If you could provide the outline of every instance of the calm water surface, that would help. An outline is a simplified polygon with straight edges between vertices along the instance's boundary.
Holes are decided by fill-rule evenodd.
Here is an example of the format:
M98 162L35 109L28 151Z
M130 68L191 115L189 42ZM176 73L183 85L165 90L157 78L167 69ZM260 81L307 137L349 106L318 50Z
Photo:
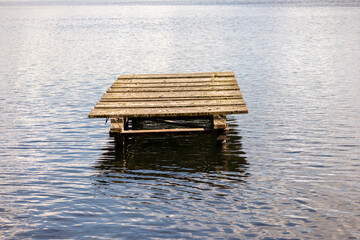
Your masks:
M360 146L360 43L360 7L251 5L166 5L46 6L0 6L0 233L2 239L134 239L144 238L185 239L360 239ZM132 139L126 151L115 150L113 139L108 136L109 126L102 120L87 119L87 114L119 74L215 71L235 71L249 110L249 114L228 116L230 132L226 146L217 146L212 136Z

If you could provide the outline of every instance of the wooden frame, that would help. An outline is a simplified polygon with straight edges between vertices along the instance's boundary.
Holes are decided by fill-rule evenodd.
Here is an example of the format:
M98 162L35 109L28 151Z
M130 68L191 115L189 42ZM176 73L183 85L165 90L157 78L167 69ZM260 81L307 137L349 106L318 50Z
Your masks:
M236 79L233 72L210 72L208 73L153 74L143 74L121 75L112 85L95 106L89 115L90 118L111 118L110 135L118 139L125 139L130 136L153 135L162 135L211 133L216 134L217 140L221 142L225 142L228 129L226 122L226 114L240 114L247 113L248 111ZM179 126L184 126L184 128L146 129L129 129L128 125L129 120L147 120L164 122ZM189 119L201 119L206 118L212 121L211 127L193 126L180 123L176 120Z

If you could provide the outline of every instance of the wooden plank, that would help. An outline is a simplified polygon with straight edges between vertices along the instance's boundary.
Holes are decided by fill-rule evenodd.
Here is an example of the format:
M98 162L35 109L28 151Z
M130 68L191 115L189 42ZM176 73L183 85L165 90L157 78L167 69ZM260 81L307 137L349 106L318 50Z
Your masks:
M185 135L197 134L202 133L200 134L218 133L218 131L210 128L186 128L182 129L161 129L141 130L125 130L124 132L120 133L110 133L110 136L127 136L125 137L134 136L140 136L167 135L182 135L187 134Z
M248 111L245 105L234 105L232 106L214 106L202 107L164 108L152 108L148 109L144 108L130 109L93 109L89 116L91 118L105 118L128 117L156 117L179 116L198 116L219 115L247 113Z
M121 103L126 102L147 102L166 101L186 101L205 100L221 100L238 99L242 99L242 96L237 95L239 96L204 96L200 98L198 97L182 97L162 98L120 98L122 99L116 98L100 98L102 99L98 102L100 103L111 102L117 102Z
M117 137L141 136L145 136L164 135L183 135L204 134L211 134L218 133L218 131L210 128L187 128L183 129L166 129L146 130L127 130L122 133L111 133L110 131L110 136Z
M112 87L107 90L108 93L114 93L135 92L174 92L195 91L214 91L219 90L217 91L230 90L238 90L239 88L238 86L234 85L230 86L212 86L192 87L176 87L178 88L171 87L167 88L163 87L159 88L112 88Z
M155 79L138 79L134 78L130 79L119 79L114 82L114 84L137 84L135 83L142 84L152 84L159 83L163 84L174 83L210 83L219 82L217 83L224 82L237 82L235 77L228 77L224 78L181 78L161 79L153 78Z
M158 101L136 102L100 102L96 104L95 108L143 108L166 107L177 107L196 106L200 107L201 106L216 106L239 105L245 105L245 103L243 99L239 98L237 99L232 99L216 100L210 99L212 100L201 100L179 101L178 100L172 101Z
M140 79L157 78L176 78L180 77L184 78L205 77L234 77L234 73L232 72L205 72L201 73L186 73L166 74L133 74L121 75L117 78L136 78Z
M110 87L113 88L169 88L194 87L194 88L198 87L209 86L209 87L216 86L238 86L238 82L232 80L230 81L218 82L212 81L208 82L192 83L187 82L169 83L163 83L165 84L158 83L152 84L151 82L143 83L115 83Z
M184 98L188 97L199 98L204 97L223 96L221 97L228 96L242 96L240 91L228 90L225 90L221 91L207 91L175 92L171 93L167 92L163 92L135 93L105 93L103 97L109 99L113 98L117 99L126 98L144 98L142 99L149 98Z
M98 104L93 108L96 109L102 109L106 110L107 109L111 110L111 109L115 110L126 109L138 109L143 108L141 109L161 108L167 108L169 109L174 108L178 108L180 109L186 107L191 108L191 107L195 108L204 107L204 108L209 107L238 106L244 106L245 108L246 104L244 103L230 103L226 104L193 104L195 105L180 104L177 105L173 104L169 105L171 106L152 104L146 104L148 105L139 104L132 106L111 105L106 105Z
M207 129L203 128L187 128L183 129L160 129L142 130L127 130L122 132L122 134L145 134L152 133L150 134L159 133L176 133L193 131L194 132L203 132Z
M110 130L112 132L123 132L124 130L124 125L120 123L111 123Z

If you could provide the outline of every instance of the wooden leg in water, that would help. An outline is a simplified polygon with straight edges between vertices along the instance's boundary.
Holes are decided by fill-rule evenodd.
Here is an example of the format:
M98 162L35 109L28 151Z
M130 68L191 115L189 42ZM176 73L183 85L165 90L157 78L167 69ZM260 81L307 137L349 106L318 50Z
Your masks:
M118 135L114 137L115 143L116 150L117 149L121 149L125 150L125 149L127 145L128 140L126 136L120 135Z
M110 136L114 136L115 142L115 147L118 149L123 148L121 149L125 149L127 142L127 137L121 134L125 129L125 126L126 128L128 122L126 118L121 117L119 118L113 118L111 119Z
M217 130L216 138L217 142L222 144L226 142L226 135L228 131L228 129L226 121L226 115L214 115L213 118L213 128L216 132Z

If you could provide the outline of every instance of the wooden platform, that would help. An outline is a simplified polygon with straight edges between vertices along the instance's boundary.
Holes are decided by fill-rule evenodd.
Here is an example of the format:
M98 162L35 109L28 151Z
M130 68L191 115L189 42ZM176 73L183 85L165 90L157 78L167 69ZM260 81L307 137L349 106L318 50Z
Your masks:
M215 120L211 131L221 131L226 129L226 114L241 114L249 112L247 108L239 88L237 81L233 72L211 72L207 73L191 73L169 74L145 74L121 75L111 86L96 105L89 115L90 118L112 118L112 126L110 132L125 135L138 135L142 133L169 133L173 132L184 133L192 129L173 130L167 129L151 130L132 130L126 129L127 121L133 118L192 118L207 117ZM202 132L201 128L197 128L196 132ZM210 130L203 128L203 131Z

